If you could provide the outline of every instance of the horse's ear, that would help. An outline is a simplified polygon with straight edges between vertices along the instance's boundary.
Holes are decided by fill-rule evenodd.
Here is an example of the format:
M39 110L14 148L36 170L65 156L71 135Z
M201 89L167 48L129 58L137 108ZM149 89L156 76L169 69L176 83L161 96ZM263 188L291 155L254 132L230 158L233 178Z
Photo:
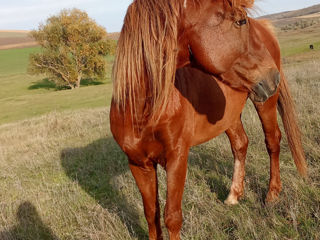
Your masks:
M245 1L244 6L246 8L252 8L254 4L254 0L243 0L244 3Z
M246 8L252 8L254 4L254 0L229 0L229 1L232 5L233 7L237 8L241 7Z

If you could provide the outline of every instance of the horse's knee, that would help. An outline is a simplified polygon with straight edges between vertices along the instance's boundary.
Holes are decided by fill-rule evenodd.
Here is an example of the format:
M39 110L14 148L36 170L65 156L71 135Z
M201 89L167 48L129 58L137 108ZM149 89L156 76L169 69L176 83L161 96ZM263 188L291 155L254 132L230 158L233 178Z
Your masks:
M279 128L277 128L272 132L266 133L266 140L265 138L267 148L269 153L276 153L280 152L280 147L281 135L282 137L281 132Z
M167 228L170 232L179 232L182 226L183 217L182 216L182 209L171 212L167 211L165 213L165 224Z
M234 151L245 154L247 150L249 142L249 140L246 134L243 134L237 138L233 143L233 146L232 147Z

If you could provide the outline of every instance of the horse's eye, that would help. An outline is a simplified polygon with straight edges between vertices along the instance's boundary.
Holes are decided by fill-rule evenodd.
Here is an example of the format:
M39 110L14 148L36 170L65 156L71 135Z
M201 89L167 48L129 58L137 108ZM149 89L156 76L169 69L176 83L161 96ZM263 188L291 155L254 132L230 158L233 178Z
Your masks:
M245 19L244 19L234 22L237 24L235 25L241 26L246 24L247 22L247 20Z

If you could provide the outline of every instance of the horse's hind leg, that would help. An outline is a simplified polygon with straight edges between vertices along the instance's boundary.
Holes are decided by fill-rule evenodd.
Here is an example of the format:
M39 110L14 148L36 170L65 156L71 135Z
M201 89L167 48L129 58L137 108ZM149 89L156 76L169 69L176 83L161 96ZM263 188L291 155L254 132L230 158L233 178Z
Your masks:
M271 202L277 199L281 190L281 185L279 164L280 144L281 136L281 132L278 125L277 118L277 108L278 94L276 94L270 98L264 103L254 103L255 106L262 124L263 130L265 135L265 139L266 145L270 158L270 175L269 190L266 199L267 202Z
M144 207L144 211L146 219L148 223L149 233L149 239L156 240L163 239L162 236L160 221L160 210L158 198L158 186L156 169L156 165L153 165L150 161L150 165L143 167L138 166L131 164L129 165L132 173L136 181L138 187L142 196Z
M247 151L248 143L248 138L244 130L240 117L239 118L236 123L230 128L226 132L229 139L234 157L234 169L231 188L230 192L225 202L225 203L229 205L233 205L238 203L239 198L243 196L244 188L245 166L245 160Z

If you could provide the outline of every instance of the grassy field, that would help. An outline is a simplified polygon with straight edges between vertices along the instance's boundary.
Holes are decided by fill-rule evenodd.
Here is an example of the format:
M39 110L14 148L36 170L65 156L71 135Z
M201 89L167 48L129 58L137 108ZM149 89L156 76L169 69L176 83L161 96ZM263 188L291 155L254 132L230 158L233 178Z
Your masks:
M285 57L291 57L300 54L305 54L309 52L310 52L309 45L313 44L319 52L320 46L320 24L318 24L308 28L288 31L278 31L278 37L282 47L281 52L282 50L282 56Z
M84 83L80 89L61 91L56 91L55 87L43 76L31 76L26 74L29 54L33 52L39 51L39 48L27 48L23 49L0 50L0 85L1 83L0 100L1 109L0 116L0 123L6 123L31 117L36 116L53 111L60 111L68 109L74 109L89 108L109 105L111 93L111 81L110 77L113 58L111 55L107 57L108 66L106 78L102 82ZM89 84L91 86L84 86Z
M110 73L112 57L107 58L110 68L106 79L99 85L82 86L79 90L56 91L46 80L44 76L34 77L26 75L27 55L38 48L0 51L0 191L0 240L84 240L147 239L147 226L143 213L143 208L139 193L127 165L127 160L113 139L109 128L108 109L111 93ZM305 36L296 38L290 33L278 33L285 58L284 66L297 106L299 120L303 135L303 142L310 170L310 180L304 181L299 177L293 163L285 138L283 136L280 167L283 187L279 202L273 205L265 205L264 200L267 190L269 171L269 161L259 120L252 105L249 101L243 113L243 121L250 140L246 169L247 173L245 197L238 206L229 207L223 204L230 187L233 167L233 158L227 138L223 135L203 145L193 148L190 154L188 173L183 204L184 222L181 239L222 239L297 239L320 239L320 123L319 119L320 103L320 46L313 51L305 48L306 42L315 42L319 39L313 29L312 33L304 32ZM160 184L160 199L163 210L165 198L165 172L159 168Z

